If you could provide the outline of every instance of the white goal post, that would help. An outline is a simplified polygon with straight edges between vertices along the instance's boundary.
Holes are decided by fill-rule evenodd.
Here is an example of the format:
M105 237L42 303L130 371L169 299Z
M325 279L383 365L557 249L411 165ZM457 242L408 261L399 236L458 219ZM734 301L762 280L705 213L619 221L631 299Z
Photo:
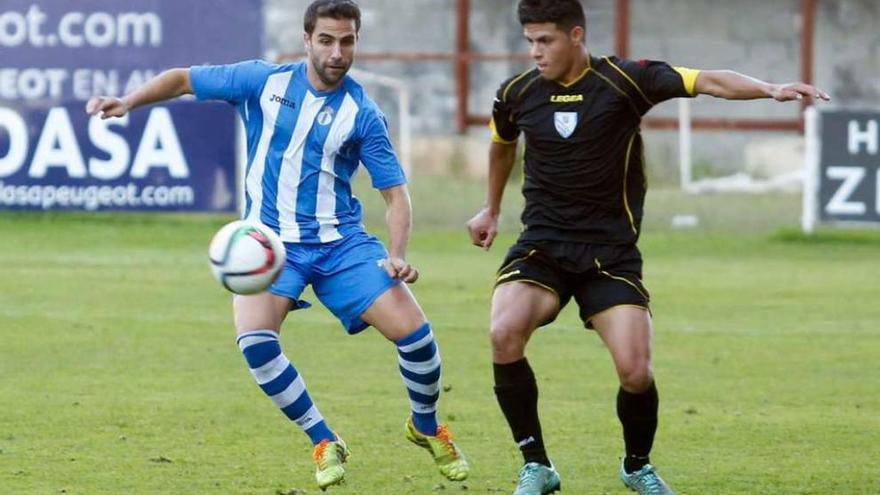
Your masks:
M693 175L692 144L692 114L691 110L692 100L688 98L678 98L679 148L679 162L680 186L682 190L692 194L709 193L741 192L748 193L763 193L779 191L791 191L800 189L804 179L803 171L800 170L775 176L768 179L755 179L745 172L738 172L731 175L694 180Z
M388 88L396 94L398 107L398 118L399 136L398 151L402 167L408 178L411 178L412 166L412 145L411 98L408 86L404 80L372 72L365 71L360 69L352 68L349 73L361 83L372 84Z

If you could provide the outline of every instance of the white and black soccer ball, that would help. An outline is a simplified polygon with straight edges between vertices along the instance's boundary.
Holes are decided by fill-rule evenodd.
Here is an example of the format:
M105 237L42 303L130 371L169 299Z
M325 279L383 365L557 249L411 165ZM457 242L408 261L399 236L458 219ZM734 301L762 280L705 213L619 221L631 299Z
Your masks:
M264 225L238 220L225 225L214 235L209 247L209 255L212 271L215 277L225 288L234 293L245 295L258 293L264 291L275 281L285 262L286 252L283 243L276 233Z

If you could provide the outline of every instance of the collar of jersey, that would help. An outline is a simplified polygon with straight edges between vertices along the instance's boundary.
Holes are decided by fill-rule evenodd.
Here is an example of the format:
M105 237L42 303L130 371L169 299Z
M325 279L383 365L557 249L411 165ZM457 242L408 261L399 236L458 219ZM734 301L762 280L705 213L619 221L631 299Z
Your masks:
M591 71L593 67L591 54L588 51L586 54L586 62L587 64L584 70L574 79L568 83L563 83L554 80L553 82L558 85L562 87L567 89L579 82Z
M300 71L307 88L314 96L319 97L324 97L332 95L343 89L347 78L349 77L348 74L345 75L339 85L335 89L327 91L321 91L315 88L311 83L308 78L307 71L307 62L303 62L301 66Z

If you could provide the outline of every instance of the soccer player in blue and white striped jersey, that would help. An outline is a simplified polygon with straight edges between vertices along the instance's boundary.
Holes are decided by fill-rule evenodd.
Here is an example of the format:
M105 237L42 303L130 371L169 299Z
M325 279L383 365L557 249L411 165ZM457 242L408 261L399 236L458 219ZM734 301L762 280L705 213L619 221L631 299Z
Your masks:
M352 0L315 0L307 9L304 25L307 60L277 66L257 60L222 66L201 66L167 71L124 98L96 97L87 104L88 113L119 118L134 108L191 93L201 100L223 100L235 105L246 127L248 147L244 217L272 228L279 234L287 249L287 264L276 282L263 294L234 297L234 316L239 346L257 383L290 420L296 423L313 441L317 483L323 489L342 481L349 449L325 420L311 398L301 375L280 349L279 329L289 311L310 306L298 298L309 283L317 296L352 335L372 326L397 345L399 368L413 408L405 424L406 438L429 451L442 474L454 481L466 479L469 467L446 427L436 422L440 385L440 355L429 323L406 284L415 282L419 272L404 260L411 227L411 205L405 177L390 142L385 117L359 84L347 74L354 58L360 25L360 10ZM363 229L360 204L351 192L351 178L362 162L388 205L389 250Z

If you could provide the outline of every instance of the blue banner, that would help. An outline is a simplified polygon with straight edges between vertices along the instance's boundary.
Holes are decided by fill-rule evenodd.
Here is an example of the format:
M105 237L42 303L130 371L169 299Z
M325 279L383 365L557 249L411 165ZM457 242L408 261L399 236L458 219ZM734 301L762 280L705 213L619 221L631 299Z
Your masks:
M103 120L89 117L78 104L41 109L30 108L18 112L0 107L0 127L8 131L0 136L0 183L0 207L11 209L78 210L234 211L235 207L235 115L225 103L175 103L135 111L123 118Z
M96 95L123 96L165 69L202 64L220 64L261 57L263 52L262 0L64 0L3 0L0 10L0 208L29 209L235 211L236 157L235 109L225 104L203 104L188 100L136 110L124 119L101 120L84 114L85 101Z

